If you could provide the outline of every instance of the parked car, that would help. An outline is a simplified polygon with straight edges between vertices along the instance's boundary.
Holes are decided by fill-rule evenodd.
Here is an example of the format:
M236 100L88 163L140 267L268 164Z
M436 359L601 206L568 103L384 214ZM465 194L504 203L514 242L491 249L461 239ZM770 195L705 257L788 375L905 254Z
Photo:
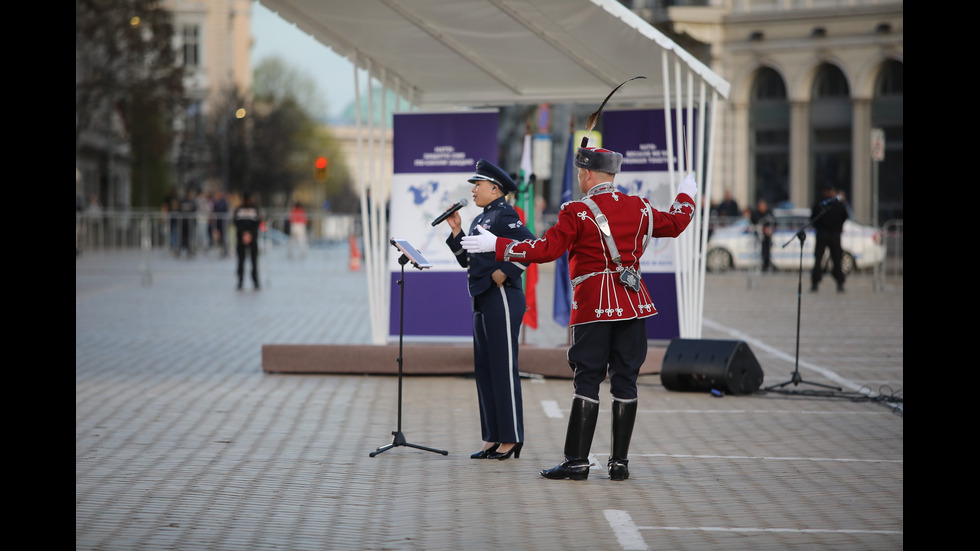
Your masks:
M706 269L716 273L734 269L756 269L760 267L761 243L756 228L745 218L730 225L713 229L707 245ZM871 268L885 259L886 252L882 232L877 228L862 225L848 219L844 225L841 238L843 251L842 268L846 275L856 269ZM799 270L801 261L798 231L809 224L810 209L773 209L776 226L772 237L771 260L777 270ZM802 265L804 270L812 269L814 259L815 231L808 226L803 242ZM829 270L829 250L823 261L825 270Z

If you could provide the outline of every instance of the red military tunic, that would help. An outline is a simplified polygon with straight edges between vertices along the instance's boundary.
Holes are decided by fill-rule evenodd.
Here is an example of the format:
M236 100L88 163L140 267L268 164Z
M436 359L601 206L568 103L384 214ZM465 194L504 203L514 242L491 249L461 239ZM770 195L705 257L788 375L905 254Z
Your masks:
M574 289L570 325L648 317L657 313L652 299L641 278L638 292L628 288L620 281L620 270L631 267L639 274L639 261L645 246L646 237L676 237L689 225L694 212L694 199L685 194L678 194L668 212L655 210L646 198L624 194L609 182L594 186L583 200L568 202L562 205L557 222L541 239L518 241L497 238L496 260L543 263L556 260L567 250L569 254L569 271ZM620 256L620 267L614 262L587 198L591 198L606 218Z

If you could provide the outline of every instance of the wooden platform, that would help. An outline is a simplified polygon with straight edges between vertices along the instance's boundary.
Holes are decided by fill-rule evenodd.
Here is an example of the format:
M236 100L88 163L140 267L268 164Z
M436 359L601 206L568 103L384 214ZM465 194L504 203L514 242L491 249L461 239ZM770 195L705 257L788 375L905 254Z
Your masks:
M322 345L266 344L262 346L262 369L267 373L326 374L385 374L398 375L399 348L397 344L379 345ZM403 375L464 375L473 373L473 347L468 344L423 344L414 343L403 345L402 353ZM521 346L519 354L519 367L521 372L556 378L571 378L572 374L567 362L567 347L551 347ZM644 365L641 369L641 374L659 373L662 364L665 348L651 347Z

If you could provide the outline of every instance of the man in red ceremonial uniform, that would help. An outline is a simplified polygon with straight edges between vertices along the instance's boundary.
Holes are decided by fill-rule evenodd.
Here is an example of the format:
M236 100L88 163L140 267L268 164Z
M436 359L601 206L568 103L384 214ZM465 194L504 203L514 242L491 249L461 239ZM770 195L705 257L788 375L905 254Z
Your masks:
M688 226L694 213L697 184L692 173L686 176L669 211L656 211L647 199L622 193L613 185L614 175L620 171L623 156L619 153L599 148L578 148L575 160L583 199L563 204L556 224L540 239L520 241L500 238L484 230L480 234L464 237L461 244L470 252L495 252L497 260L540 263L554 261L568 250L569 270L573 291L571 320L573 343L568 352L568 362L573 371L574 394L564 448L565 462L540 472L545 478L583 480L589 475L589 455L599 408L599 386L609 373L612 398L612 447L607 470L612 480L628 479L627 456L637 409L637 378L647 353L646 318L658 313L639 272L639 260L651 237L676 237Z

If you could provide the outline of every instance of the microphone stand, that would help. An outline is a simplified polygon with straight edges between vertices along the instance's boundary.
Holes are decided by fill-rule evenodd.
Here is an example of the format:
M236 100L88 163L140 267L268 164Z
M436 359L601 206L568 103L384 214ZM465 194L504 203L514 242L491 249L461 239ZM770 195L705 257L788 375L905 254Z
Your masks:
M392 443L378 448L373 452L369 453L369 457L373 457L392 448L400 446L405 446L441 454L448 455L448 451L435 449L408 443L402 431L402 393L403 363L402 354L403 350L404 302L404 293L405 265L411 260L405 251L393 239L391 243L404 252L398 260L401 267L401 279L397 282L401 289L400 294L400 320L398 368L398 414L397 429L391 433L394 437ZM421 270L422 268L418 260L412 260L414 266Z
M823 384L804 381L799 372L800 325L801 315L802 282L803 264L803 247L806 237L806 229L812 227L815 221L825 214L827 210L825 204L824 207L817 216L813 217L811 221L797 232L795 236L782 245L782 249L792 243L794 239L798 239L800 243L800 254L798 278L798 293L796 339L796 355L794 371L790 380L785 382L770 386L764 389L766 391L786 386L790 384L796 386L802 383L839 391L843 390L841 388Z

